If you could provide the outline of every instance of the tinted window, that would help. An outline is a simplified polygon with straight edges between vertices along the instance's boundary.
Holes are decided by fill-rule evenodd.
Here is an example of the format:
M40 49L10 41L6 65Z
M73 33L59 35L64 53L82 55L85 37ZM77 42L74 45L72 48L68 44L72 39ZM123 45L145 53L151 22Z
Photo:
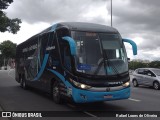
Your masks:
M138 72L138 74L144 74L144 70L143 69L139 69Z
M155 78L155 74L149 70L145 70L144 73L145 75L150 76L154 76Z

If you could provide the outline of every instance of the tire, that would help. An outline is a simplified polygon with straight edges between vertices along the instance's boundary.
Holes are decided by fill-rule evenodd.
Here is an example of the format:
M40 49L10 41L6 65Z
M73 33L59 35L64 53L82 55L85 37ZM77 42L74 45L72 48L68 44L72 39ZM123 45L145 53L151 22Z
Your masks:
M155 81L153 84L153 88L156 90L159 90L160 89L160 85L159 82Z
M27 89L28 88L26 84L26 81L24 77L22 77L20 81L20 85L23 89Z
M57 104L58 104L62 103L62 99L60 93L60 88L59 87L60 85L58 80L56 80L53 84L52 91L52 95L53 101Z
M136 79L133 80L133 85L134 87L138 87L138 83Z
M23 82L21 81L23 81L21 77L20 79L20 85L22 89L23 87Z

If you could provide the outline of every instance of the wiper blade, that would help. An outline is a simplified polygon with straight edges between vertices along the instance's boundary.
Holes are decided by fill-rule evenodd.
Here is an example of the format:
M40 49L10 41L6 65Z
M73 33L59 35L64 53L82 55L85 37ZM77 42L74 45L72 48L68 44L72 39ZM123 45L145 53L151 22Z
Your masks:
M115 66L114 66L112 62L111 63L106 52L105 53L105 49L104 51L103 49L104 57L106 60L104 61L107 61L107 66L105 63L106 71L108 74L108 70L107 67L111 66L111 70L112 68L116 74L119 75L119 73Z
M99 63L97 69L95 70L94 75L98 75L97 74L100 70L100 69L102 66L104 62L103 58L102 58Z

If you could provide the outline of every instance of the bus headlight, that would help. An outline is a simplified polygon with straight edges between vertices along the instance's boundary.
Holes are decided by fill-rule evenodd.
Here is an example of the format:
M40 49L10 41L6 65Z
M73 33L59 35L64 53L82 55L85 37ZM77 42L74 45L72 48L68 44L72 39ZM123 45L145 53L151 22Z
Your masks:
M76 86L82 89L90 89L91 87L91 86L80 83L75 81L71 79L69 80Z
M127 87L131 84L128 82L127 82L123 84L123 87Z

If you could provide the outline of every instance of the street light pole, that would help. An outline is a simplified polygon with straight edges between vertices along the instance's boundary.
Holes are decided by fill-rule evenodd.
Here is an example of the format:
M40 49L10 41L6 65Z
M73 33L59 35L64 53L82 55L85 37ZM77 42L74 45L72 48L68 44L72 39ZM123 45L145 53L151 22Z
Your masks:
M111 1L111 28L112 26L112 0Z

